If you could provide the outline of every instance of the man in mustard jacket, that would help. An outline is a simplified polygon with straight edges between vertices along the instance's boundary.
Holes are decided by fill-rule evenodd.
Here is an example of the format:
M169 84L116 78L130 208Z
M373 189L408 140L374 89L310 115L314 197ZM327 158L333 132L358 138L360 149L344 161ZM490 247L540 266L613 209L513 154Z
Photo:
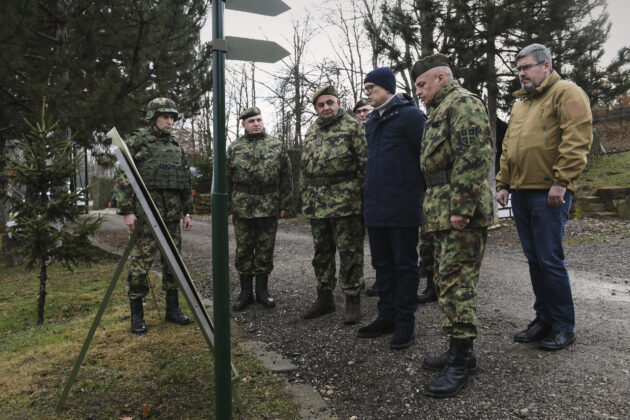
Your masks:
M585 167L592 140L592 116L588 98L584 91L572 82L562 80L553 69L550 51L542 44L530 44L516 55L516 69L523 88L513 94L519 99L512 109L508 130L504 138L499 172L497 176L497 202L506 206L510 192L516 225L524 253L528 260L531 280L535 296L534 308L536 317L525 330L516 334L513 340L524 343L538 341L540 348L548 350L561 350L575 341L574 330L575 317L570 284L565 262L562 240L573 196L574 182Z

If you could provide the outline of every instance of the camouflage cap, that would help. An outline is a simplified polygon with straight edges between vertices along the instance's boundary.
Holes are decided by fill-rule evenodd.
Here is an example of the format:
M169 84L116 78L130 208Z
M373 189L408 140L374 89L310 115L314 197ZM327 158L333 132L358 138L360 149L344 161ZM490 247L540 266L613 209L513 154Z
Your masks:
M358 109L367 105L369 105L369 103L366 98L362 98L356 103L352 111L354 113L356 113Z
M312 104L315 105L317 98L323 95L329 95L334 96L338 98L338 94L337 90L334 86L330 85L317 90L313 96L312 100Z
M411 71L411 75L414 82L417 77L424 73L430 69L435 67L444 66L450 67L449 59L445 54L437 53L432 55L423 57L414 64Z
M160 113L170 113L174 114L176 121L178 117L178 111L176 105L174 101L168 98L163 97L159 97L151 100L147 105L146 111L145 120L149 121L156 117Z
M239 119L244 120L251 117L258 115L262 114L261 113L260 109L257 107L250 107L245 110L240 114Z

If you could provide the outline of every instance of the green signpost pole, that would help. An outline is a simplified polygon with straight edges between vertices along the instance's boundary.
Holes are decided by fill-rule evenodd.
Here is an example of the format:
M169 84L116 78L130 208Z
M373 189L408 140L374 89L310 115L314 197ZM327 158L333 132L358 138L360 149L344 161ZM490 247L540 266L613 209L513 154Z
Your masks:
M233 37L224 38L224 8L273 16L290 9L282 0L212 0L212 43L213 119L213 175L212 198L212 232L213 288L215 348L215 413L218 420L232 419L231 407L232 397L230 334L229 279L229 262L228 241L226 163L225 93L225 59L270 62L275 62L290 54L275 42Z
M220 0L213 0L212 7L213 56L212 62L214 126L213 131L213 175L212 198L212 231L213 297L215 336L215 411L217 420L232 419L231 407L232 397L231 369L229 287L229 263L227 217L225 104L225 57L226 51L223 32L224 2Z

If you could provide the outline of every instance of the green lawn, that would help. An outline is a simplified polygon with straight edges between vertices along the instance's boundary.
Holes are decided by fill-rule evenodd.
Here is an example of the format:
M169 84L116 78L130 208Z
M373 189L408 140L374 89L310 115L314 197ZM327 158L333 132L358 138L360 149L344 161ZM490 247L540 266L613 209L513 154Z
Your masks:
M38 288L37 271L27 272L22 267L7 268L0 261L0 373L0 418L22 419L159 418L179 418L214 419L213 356L200 332L194 324L182 327L160 321L151 297L145 307L145 318L150 332L142 337L129 333L129 311L124 281L120 280L67 400L66 407L59 415L54 412L54 408L116 266L116 262L106 259L104 263L90 267L80 266L72 273L55 264L50 269L44 326L36 326L36 303ZM286 398L281 378L266 371L259 362L238 348L232 341L233 360L242 378L233 387L233 413L235 419L294 419L299 417L297 407ZM165 300L157 279L153 279L162 316Z
M598 159L588 171L583 172L577 180L580 190L593 195L597 189L601 187L616 186L630 186L630 152L623 152L609 155L604 155Z

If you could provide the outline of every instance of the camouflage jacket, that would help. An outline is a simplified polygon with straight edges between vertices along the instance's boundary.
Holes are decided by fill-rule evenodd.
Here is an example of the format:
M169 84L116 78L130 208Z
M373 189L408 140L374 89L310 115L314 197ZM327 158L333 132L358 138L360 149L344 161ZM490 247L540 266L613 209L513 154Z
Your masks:
M485 105L479 98L452 81L445 85L436 95L429 110L421 147L420 165L427 183L427 189L423 206L426 231L435 231L451 229L450 215L461 215L470 218L468 229L488 226L492 218L492 195L487 178L491 166L492 148L492 141L488 115Z
M166 220L179 220L184 214L193 214L193 201L191 192L189 163L184 152L174 136L167 134L158 134L148 128L140 128L127 141L127 146L145 184L162 217ZM117 214L134 214L139 217L145 213L135 197L131 186L121 167L117 167L116 172L114 190L117 196L118 205Z
M263 133L259 135L245 135L230 144L227 151L227 187L229 199L229 212L235 216L245 218L278 217L280 210L288 210L292 209L293 187L291 165L285 150L283 150L281 141Z
M326 121L319 118L309 127L305 138L301 159L302 163L301 176L302 212L306 218L322 218L337 217L362 214L362 194L367 156L367 147L363 126L342 109L336 116Z

